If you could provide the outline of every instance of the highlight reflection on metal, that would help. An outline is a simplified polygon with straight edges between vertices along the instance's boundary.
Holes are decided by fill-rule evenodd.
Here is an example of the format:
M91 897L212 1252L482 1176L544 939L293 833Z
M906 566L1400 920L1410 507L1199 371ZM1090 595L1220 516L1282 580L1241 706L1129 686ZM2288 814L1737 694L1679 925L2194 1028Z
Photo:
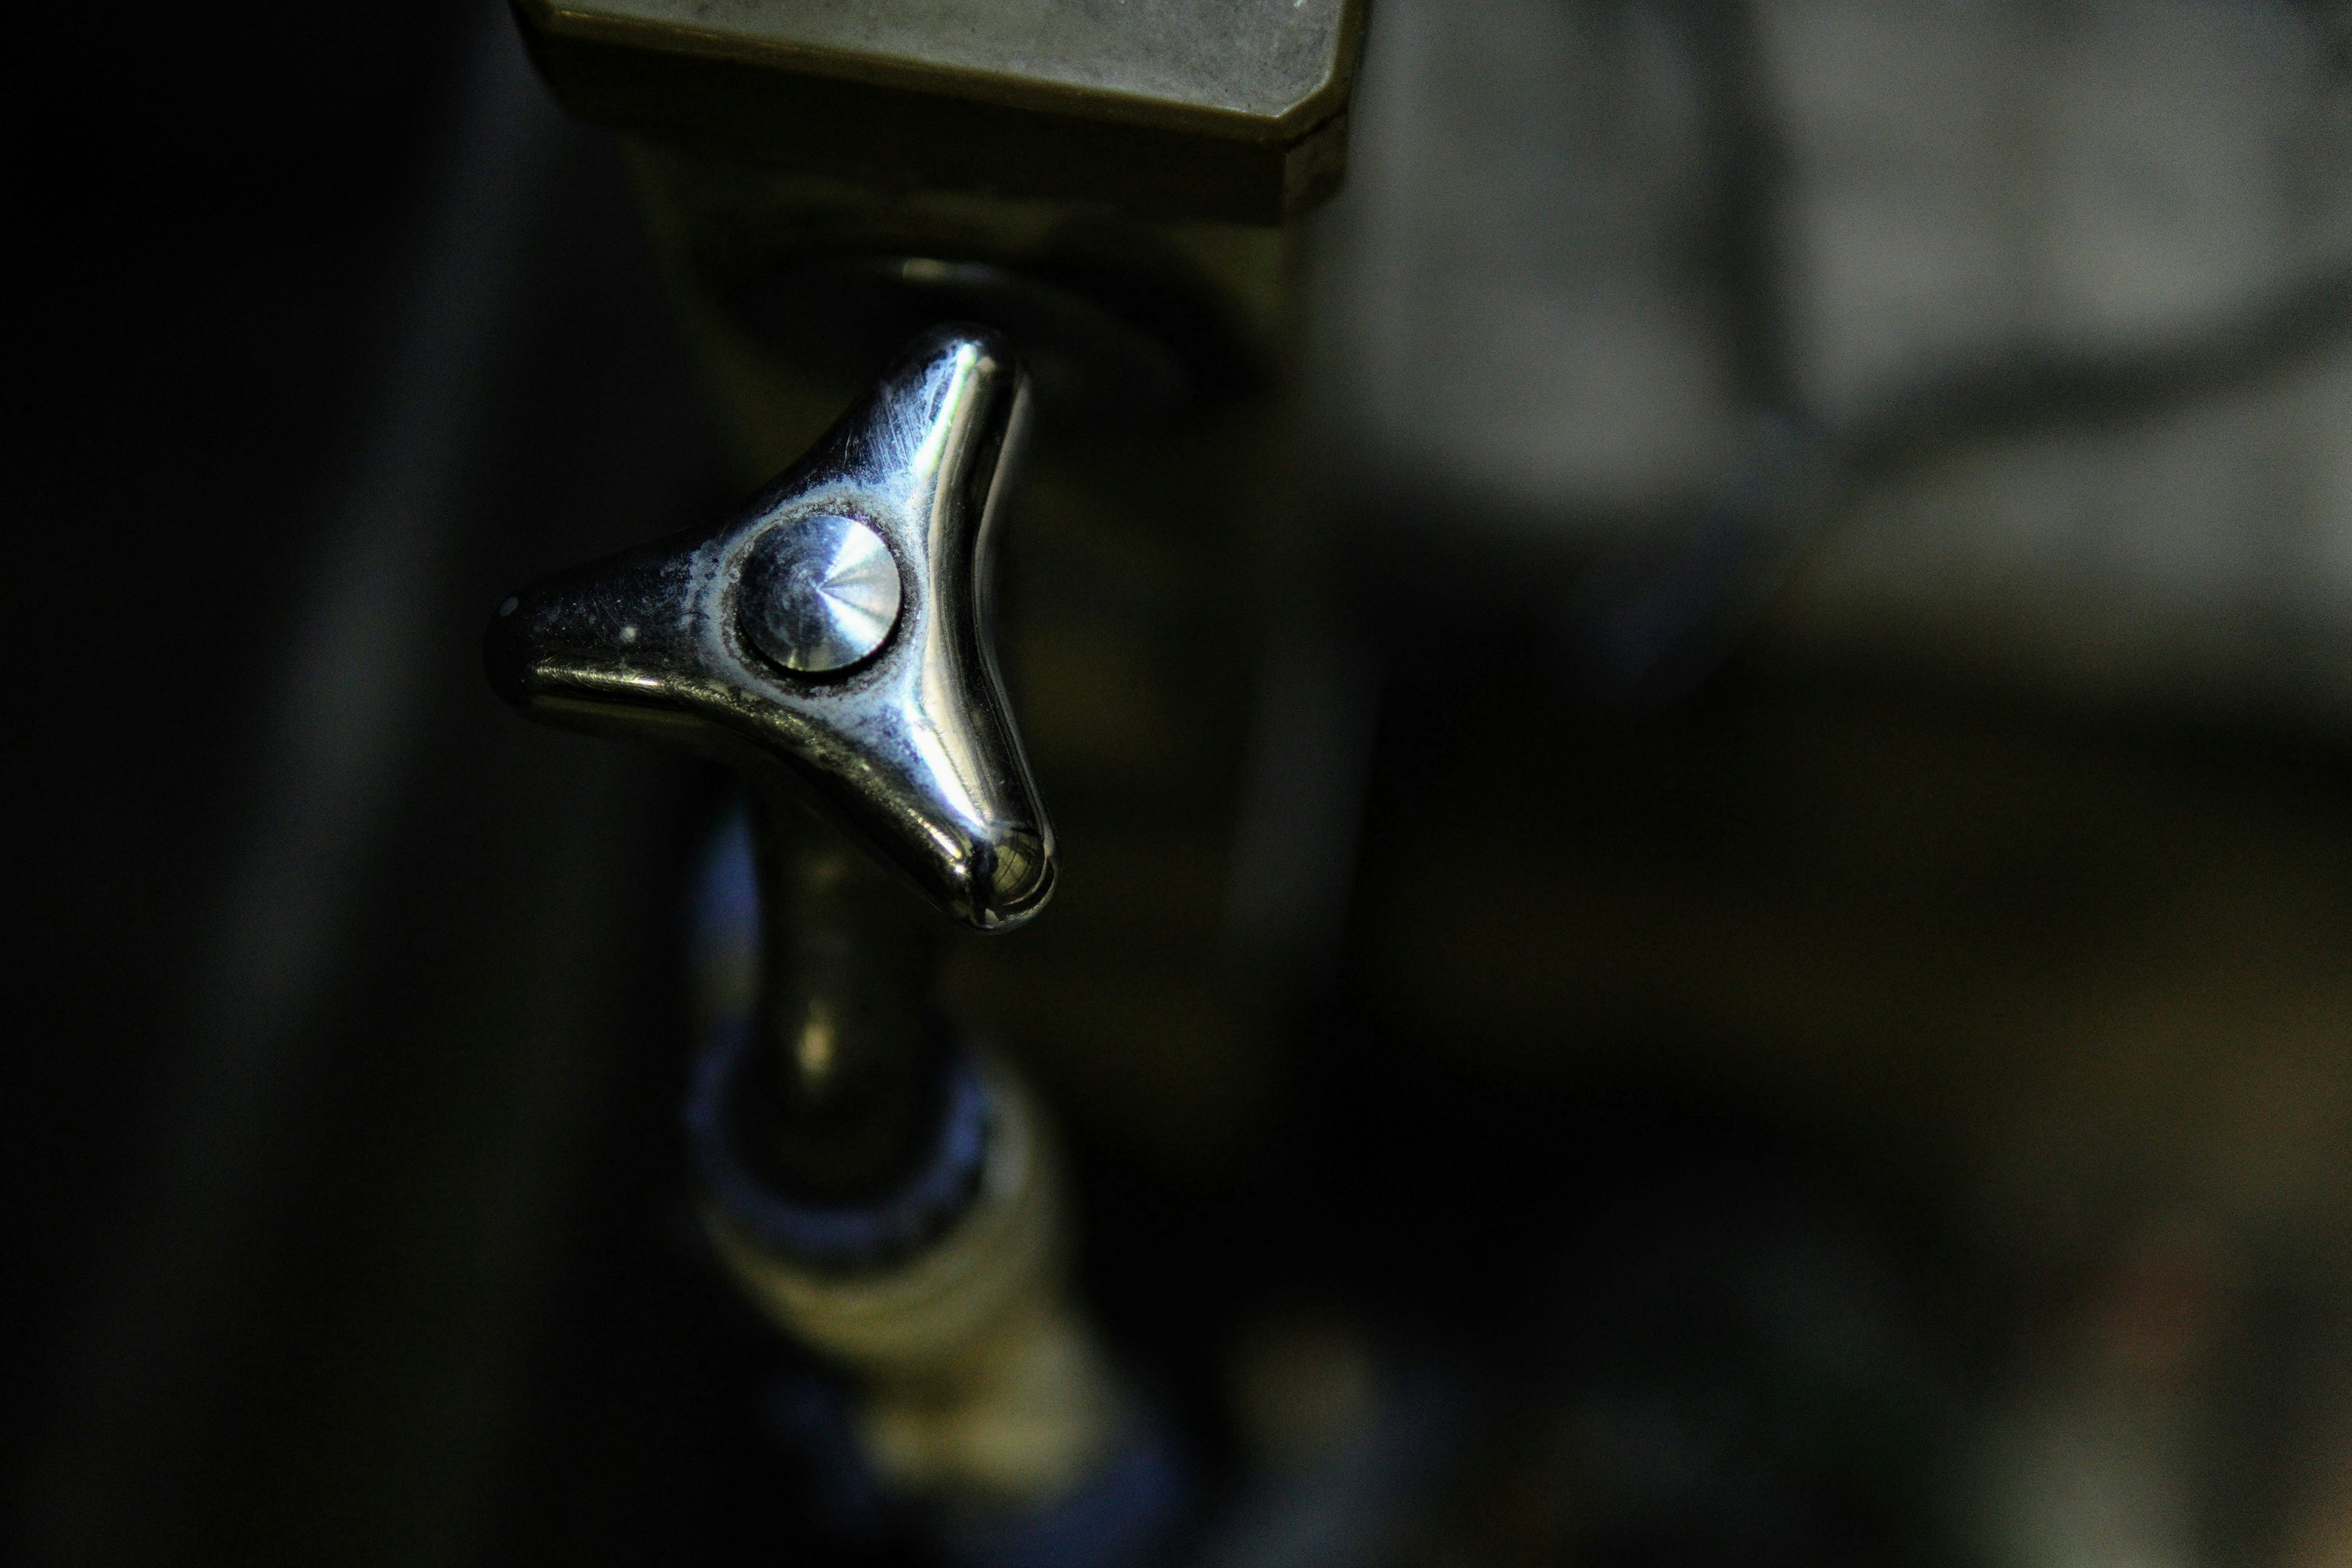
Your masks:
M974 327L943 327L924 334L858 405L734 518L541 581L500 607L487 641L490 679L501 694L537 720L682 744L757 769L783 769L814 790L820 806L911 879L938 907L976 930L1004 930L1032 916L1051 894L1054 845L996 670L986 599L987 543L1027 417L1026 379L1003 340ZM825 574L801 578L801 564L825 554Z
M754 545L743 568L740 610L744 636L761 653L786 668L805 673L828 673L862 662L880 647L897 622L902 596L898 568L877 533L857 520L827 512L765 531Z

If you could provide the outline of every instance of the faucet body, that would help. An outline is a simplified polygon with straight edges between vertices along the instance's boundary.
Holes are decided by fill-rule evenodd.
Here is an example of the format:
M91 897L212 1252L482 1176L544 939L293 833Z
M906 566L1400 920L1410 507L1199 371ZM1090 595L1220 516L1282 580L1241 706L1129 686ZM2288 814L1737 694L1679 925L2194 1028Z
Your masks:
M1165 1498L1156 1426L1125 1386L1069 1291L1053 1137L1015 1070L970 1044L977 1031L1036 1048L1041 1017L1107 1034L1095 1053L1162 1058L1158 998L1094 1016L1063 982L1122 939L1175 955L1178 983L1215 995L1208 1026L1229 1053L1252 1048L1251 1007L1221 972L1219 929L1259 629L1254 555L1279 501L1295 216L1337 184L1362 5L1349 0L1250 11L1201 0L1148 17L1054 7L1051 28L1000 59L1020 5L963 16L889 4L838 38L818 7L693 30L657 5L522 5L534 58L570 107L628 129L631 166L656 250L743 480L763 486L734 518L544 582L503 605L488 639L493 683L537 719L683 745L744 766L761 952L756 1008L714 1026L688 1109L710 1239L741 1286L784 1330L861 1380L856 1426L864 1460L896 1490L968 1515L1046 1521L1093 1489ZM996 664L994 540L1033 423L1039 437L1013 584L1013 672L1054 771L1073 777L1093 905L1061 944L951 945L938 916L975 933L1025 925L1056 889L1058 854ZM1101 678L1168 629L1053 580L1064 529L1095 550L1158 552L1195 599L1178 662L1108 694L1142 744L1100 748ZM1124 1529L1091 1531L1107 1552L1157 1531L1166 1503L1145 1501Z

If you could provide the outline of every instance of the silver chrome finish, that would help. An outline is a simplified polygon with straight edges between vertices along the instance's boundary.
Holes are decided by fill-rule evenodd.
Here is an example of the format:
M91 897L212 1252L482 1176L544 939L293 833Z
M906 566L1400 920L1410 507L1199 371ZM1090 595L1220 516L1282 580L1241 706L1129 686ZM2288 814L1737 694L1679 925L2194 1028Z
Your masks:
M486 654L494 685L535 719L680 743L766 772L786 772L814 790L819 805L955 919L982 931L1005 930L1034 915L1052 891L1054 844L995 668L985 590L988 539L1028 416L1025 378L1003 340L977 327L943 327L924 334L866 398L733 519L542 581L491 624ZM795 563L822 555L825 571L801 578Z
M897 623L902 597L898 568L877 533L856 519L824 512L769 530L754 544L744 565L739 609L743 635L758 650L785 668L803 673L832 673L862 662L880 647Z

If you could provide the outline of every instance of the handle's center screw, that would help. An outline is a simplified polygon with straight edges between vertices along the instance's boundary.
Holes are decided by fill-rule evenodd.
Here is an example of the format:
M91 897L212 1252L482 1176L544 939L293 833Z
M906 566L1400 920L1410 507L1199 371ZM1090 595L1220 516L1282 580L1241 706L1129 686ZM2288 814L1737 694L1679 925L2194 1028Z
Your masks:
M863 661L881 647L898 620L903 597L900 573L885 542L872 528L854 518L820 513L770 530L752 545L743 569L738 614L744 636L760 653L788 669L814 674L839 671Z

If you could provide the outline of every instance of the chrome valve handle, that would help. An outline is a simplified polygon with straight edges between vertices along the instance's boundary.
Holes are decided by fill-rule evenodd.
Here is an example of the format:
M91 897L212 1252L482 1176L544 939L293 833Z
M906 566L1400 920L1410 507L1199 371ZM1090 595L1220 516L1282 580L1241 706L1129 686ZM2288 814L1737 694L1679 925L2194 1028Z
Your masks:
M1055 878L1054 842L1006 700L992 648L988 544L1028 418L1025 376L1004 342L982 329L954 325L928 331L815 446L730 519L541 581L501 604L486 646L490 679L499 693L538 721L684 745L805 786L822 812L900 871L940 910L977 931L1004 931L1032 917L1048 899Z

